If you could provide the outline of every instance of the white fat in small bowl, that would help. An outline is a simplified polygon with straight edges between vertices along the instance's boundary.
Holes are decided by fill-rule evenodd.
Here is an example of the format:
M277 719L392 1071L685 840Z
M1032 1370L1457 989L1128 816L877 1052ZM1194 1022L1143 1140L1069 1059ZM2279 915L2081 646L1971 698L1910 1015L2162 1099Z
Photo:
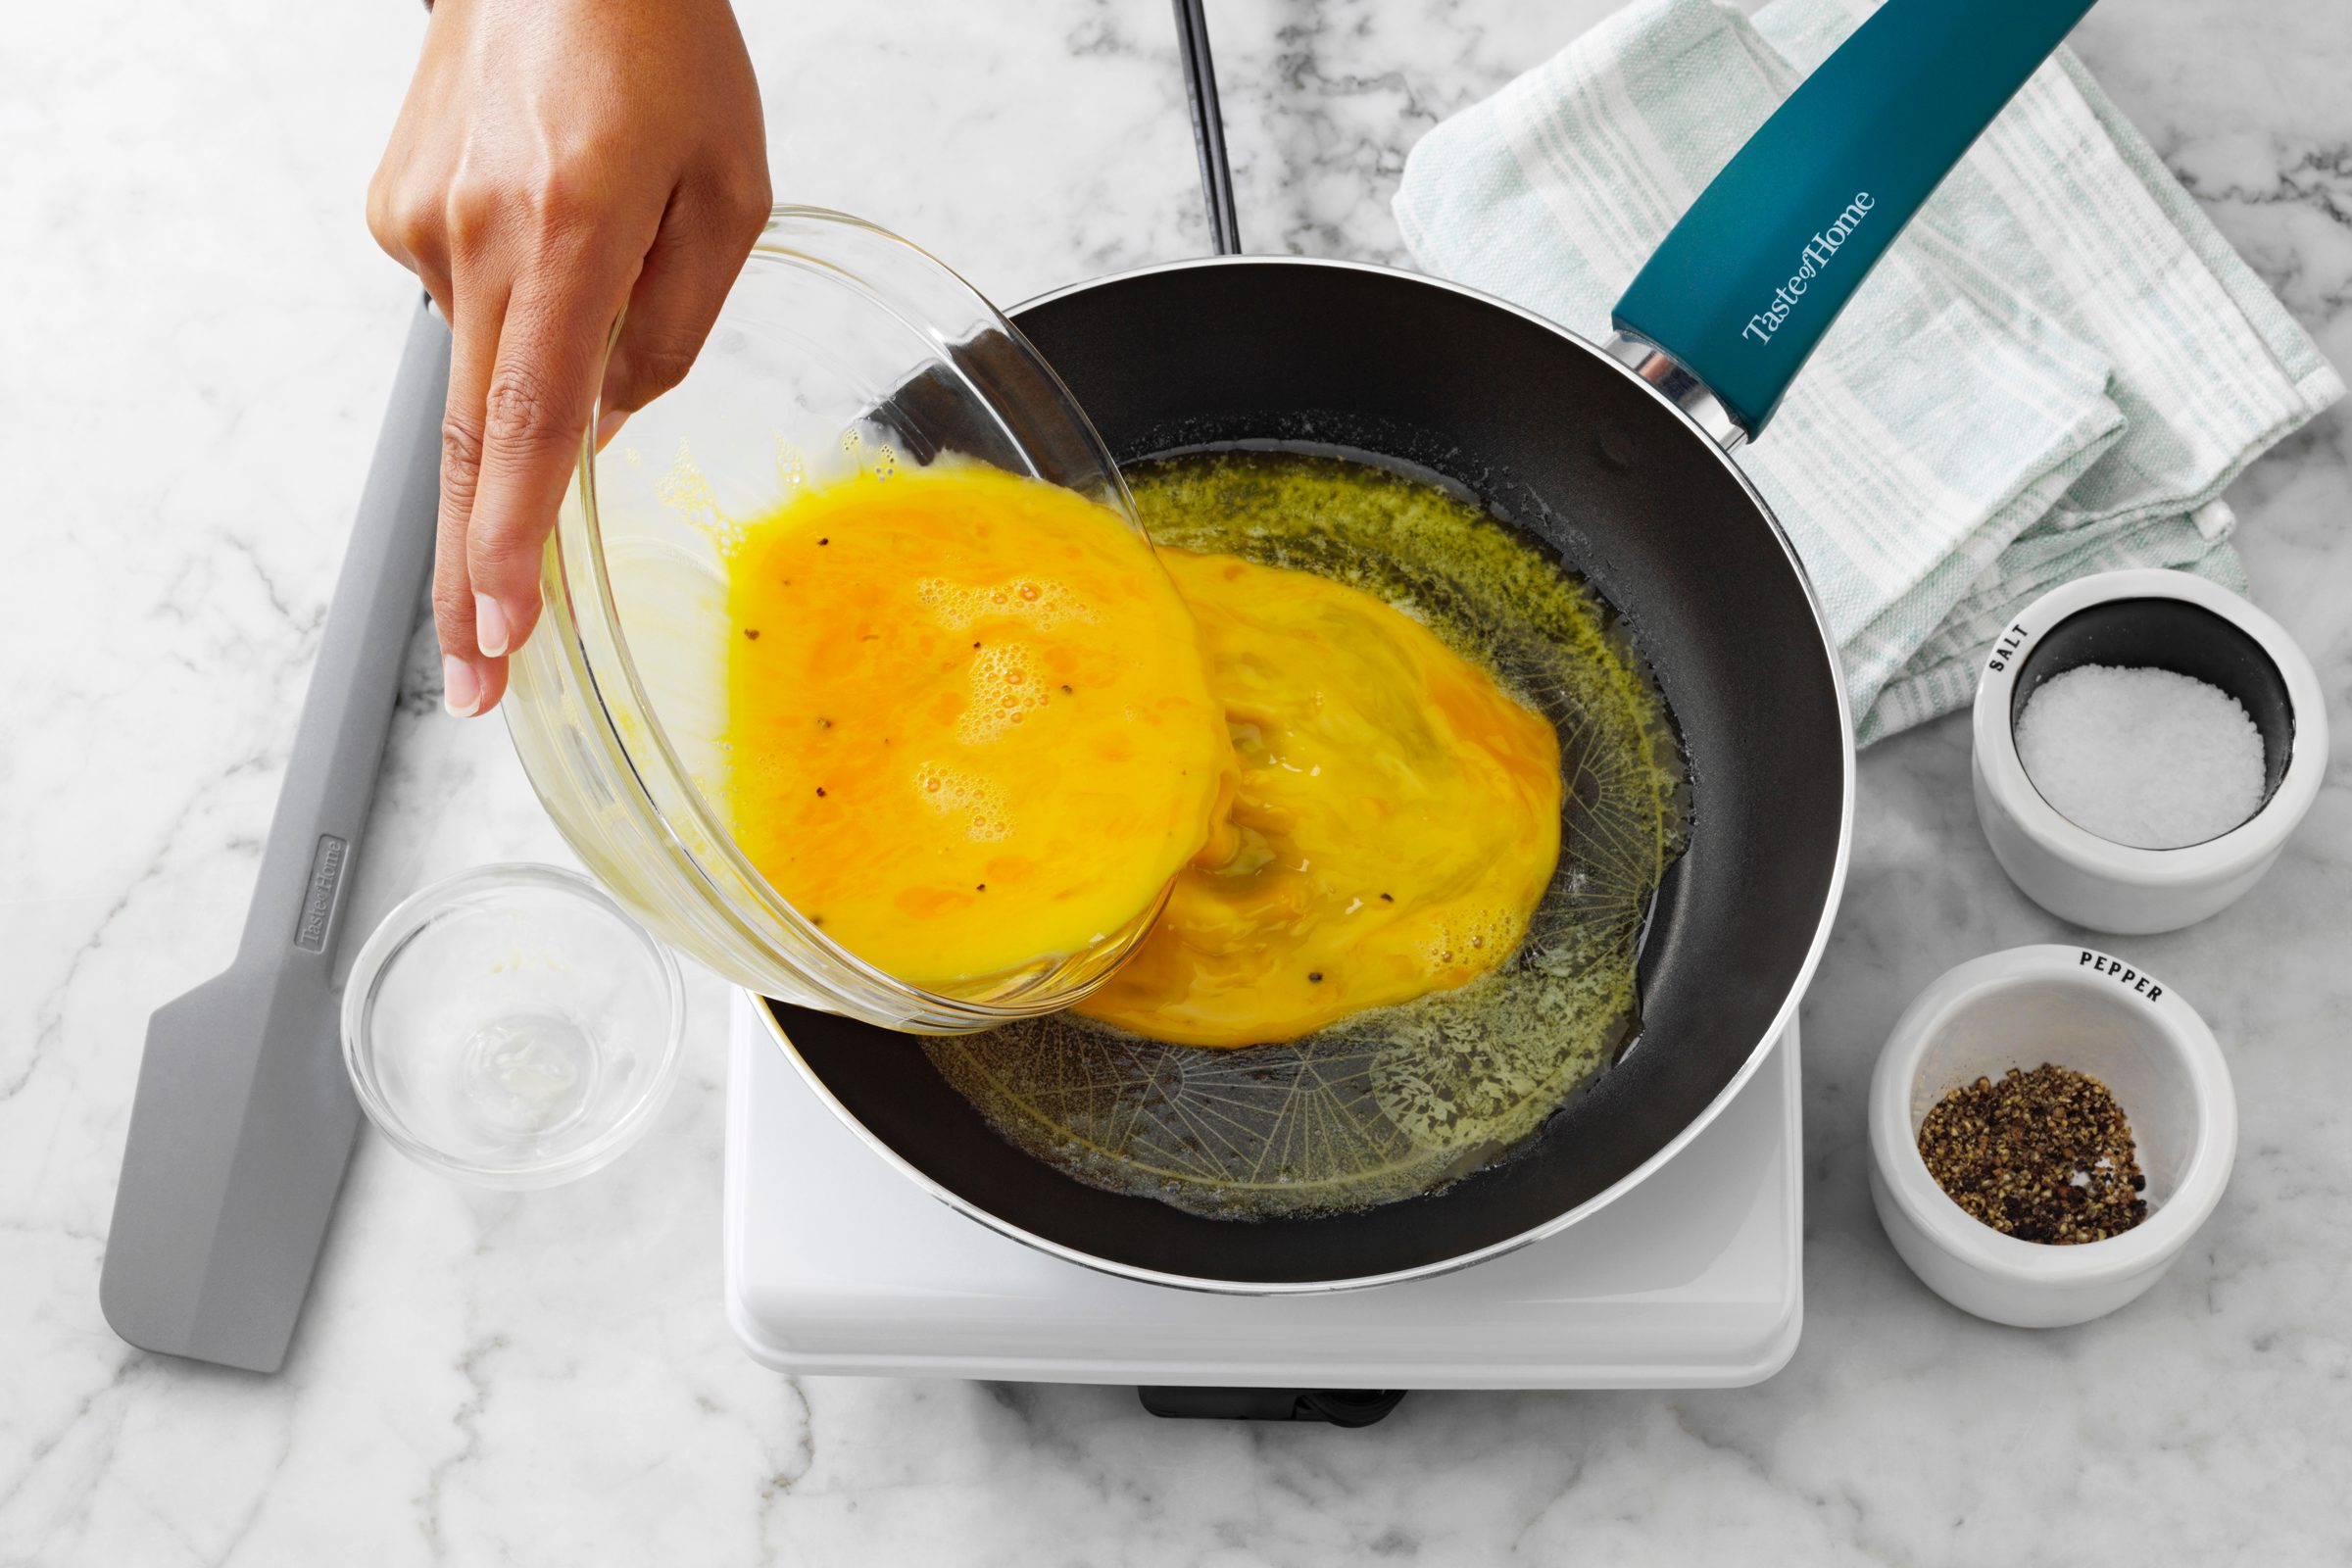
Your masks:
M2077 924L2110 933L2150 933L2178 929L2221 911L2260 879L2315 800L2327 767L2328 741L2323 694L2311 662L2279 625L2239 596L2187 572L2149 568L2099 573L2063 584L2033 603L1998 638L1981 677L1974 708L1974 787L1980 822L1996 858L2019 888L2045 909ZM2112 842L2066 818L2035 788L2020 756L2016 729L2034 693L2050 678L2090 663L2173 670L2222 689L2245 708L2261 734L2265 755L2264 798L2250 818L2205 842L2173 849L2149 849Z
M1937 1296L1980 1317L2020 1328L2078 1324L2111 1312L2143 1293L2168 1269L2219 1202L2233 1162L2237 1132L2234 1094L2226 1062L2208 1026L2172 988L2122 959L2091 949L2033 945L1990 955L1953 968L1927 988L1897 1022L1877 1063L1869 1098L1872 1196L1883 1226L1905 1262ZM1940 1190L1918 1149L1918 1133L1930 1110L1956 1087L2047 1062L2086 1074L2106 1085L2131 1125L2150 1212L2136 1227L2102 1241L2061 1246L2023 1241L1979 1222Z

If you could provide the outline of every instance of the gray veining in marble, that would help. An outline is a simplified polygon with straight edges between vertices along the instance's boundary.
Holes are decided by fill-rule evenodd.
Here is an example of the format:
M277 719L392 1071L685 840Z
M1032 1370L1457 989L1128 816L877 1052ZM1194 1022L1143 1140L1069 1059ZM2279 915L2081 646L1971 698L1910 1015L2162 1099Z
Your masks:
M2237 1178L2192 1253L2137 1306L2081 1331L2024 1335L1959 1317L1911 1281L1868 1212L1861 1097L1873 1052L1910 994L1953 961L2063 931L2011 891L1972 822L1964 722L1947 719L1868 753L1851 892L1805 1018L1808 1330L1789 1369L1747 1392L1419 1396L1370 1432L1153 1423L1123 1390L778 1379L741 1356L717 1308L723 993L699 981L688 1078L645 1148L601 1179L546 1195L459 1191L364 1142L291 1365L268 1380L135 1354L98 1317L96 1276L146 1012L228 956L411 297L362 226L360 197L412 61L422 19L398 1L166 6L84 0L12 13L0 52L0 255L12 309L0 361L0 447L10 556L0 575L0 1564L784 1562L1179 1565L1536 1562L2345 1561L2352 1536L2352 786L2341 758L2300 838L2254 896L2199 930L2123 945L2201 1006L2230 1053L2244 1113ZM1204 246L1166 8L1160 1L745 0L783 196L853 208L934 246L1001 299ZM1600 16L1607 0L1211 0L1245 234L1254 248L1399 261L1387 202L1411 140ZM2082 55L2340 368L2352 357L2352 2L2109 0L2077 34ZM424 880L490 858L564 858L495 725L446 720L420 637L358 892L362 922ZM2352 414L2340 408L2258 466L2230 493L2256 593L2319 662L2339 738L2352 733Z

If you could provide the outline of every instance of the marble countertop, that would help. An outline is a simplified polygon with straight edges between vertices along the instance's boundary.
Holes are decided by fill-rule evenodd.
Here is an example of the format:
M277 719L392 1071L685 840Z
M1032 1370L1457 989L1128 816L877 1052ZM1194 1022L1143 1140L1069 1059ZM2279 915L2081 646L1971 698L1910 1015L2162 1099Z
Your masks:
M146 1013L229 957L413 293L365 233L361 196L418 42L416 6L263 0L189 8L88 0L13 19L0 60L0 245L14 305L0 380L13 564L0 578L0 1564L769 1562L1191 1564L1530 1561L2343 1560L2352 1550L2352 778L2341 759L2301 835L2251 898L2195 931L2124 945L2199 1004L2230 1051L2244 1115L2236 1179L2187 1257L2139 1304L2085 1329L2028 1335L1965 1319L1919 1288L1883 1239L1866 1198L1863 1085L1884 1033L1916 988L1967 956L2067 934L2005 882L1972 821L1964 723L1946 719L1866 753L1853 874L1836 938L1805 1010L1807 1331L1788 1370L1741 1392L1418 1396L1373 1430L1153 1422L1125 1389L780 1378L741 1354L718 1308L724 992L698 979L687 1078L645 1147L600 1179L540 1195L456 1189L364 1138L290 1365L264 1379L134 1353L100 1319L95 1287ZM1206 248L1166 7L1160 0L900 1L858 7L745 0L783 195L860 211L946 253L998 299ZM1254 249L1400 261L1387 201L1414 138L1572 37L1610 0L1211 0L1246 237ZM2340 368L2352 361L2352 3L2138 0L2094 12L2076 38L2082 57ZM446 719L419 638L355 898L358 928L424 880L490 858L564 858L496 725ZM2340 406L2231 489L2255 593L2320 663L2339 738L2352 734L2352 414Z

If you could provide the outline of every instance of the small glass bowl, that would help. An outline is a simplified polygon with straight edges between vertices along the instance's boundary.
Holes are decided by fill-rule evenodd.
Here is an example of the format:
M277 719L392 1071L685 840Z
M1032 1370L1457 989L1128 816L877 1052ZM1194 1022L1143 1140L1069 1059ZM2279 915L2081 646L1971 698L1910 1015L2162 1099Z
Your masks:
M682 1057L684 1003L676 959L594 883L576 873L542 865L504 862L472 869L424 889L402 903L374 929L355 961L343 998L342 1028L346 1065L366 1114L397 1148L431 1170L483 1186L517 1189L554 1186L588 1174L611 1162L642 1134L668 1096Z

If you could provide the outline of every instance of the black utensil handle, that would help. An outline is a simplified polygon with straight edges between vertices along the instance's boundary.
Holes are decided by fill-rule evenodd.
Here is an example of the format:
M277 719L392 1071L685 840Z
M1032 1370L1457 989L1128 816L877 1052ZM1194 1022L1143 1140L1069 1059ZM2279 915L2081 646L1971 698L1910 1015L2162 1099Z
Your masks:
M1319 1422L1353 1430L1375 1424L1394 1411L1406 1396L1403 1390L1332 1390L1326 1391L1187 1386L1138 1386L1139 1400L1148 1413L1165 1419L1250 1420Z
M1202 188L1215 254L1239 255L1242 248L1213 61L1201 0L1173 0L1179 45L1200 164Z

